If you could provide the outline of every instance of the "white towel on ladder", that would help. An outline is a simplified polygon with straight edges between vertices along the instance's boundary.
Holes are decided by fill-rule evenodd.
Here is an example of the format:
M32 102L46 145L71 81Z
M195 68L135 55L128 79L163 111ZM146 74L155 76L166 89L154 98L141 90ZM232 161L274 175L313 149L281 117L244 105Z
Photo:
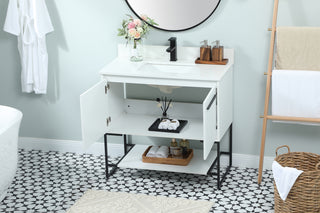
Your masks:
M314 118L320 118L320 71L313 71L291 70L274 70L272 74L272 115L281 116L299 117ZM307 124L311 124L315 125L316 123L299 122L289 122L292 123ZM320 125L317 123L316 125Z

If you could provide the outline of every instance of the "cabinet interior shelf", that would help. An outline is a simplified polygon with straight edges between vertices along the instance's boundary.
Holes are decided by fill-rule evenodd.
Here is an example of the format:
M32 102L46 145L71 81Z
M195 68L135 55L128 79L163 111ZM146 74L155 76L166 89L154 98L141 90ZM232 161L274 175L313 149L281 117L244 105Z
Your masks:
M107 130L108 133L120 134L133 135L144 136L157 137L189 139L194 140L203 140L203 122L201 118L180 118L188 121L187 125L182 129L180 133L171 133L151 131L148 130L149 126L158 118L154 115L148 115L127 113L123 113L115 119L112 119Z

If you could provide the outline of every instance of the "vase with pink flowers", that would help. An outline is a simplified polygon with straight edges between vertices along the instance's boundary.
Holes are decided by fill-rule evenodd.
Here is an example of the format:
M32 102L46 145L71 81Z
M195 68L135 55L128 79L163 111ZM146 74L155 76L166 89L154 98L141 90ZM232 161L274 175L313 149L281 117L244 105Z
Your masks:
M157 25L154 21L154 20L145 15L141 16L141 19L136 18L136 19L131 16L132 15L127 15L128 19L123 20L122 23L122 27L118 29L118 36L123 36L127 40L127 44L132 41L133 41L133 47L132 45L130 60L135 62L142 61L143 59L141 48L141 44L142 38L146 37L147 33L150 31L151 25L153 26Z

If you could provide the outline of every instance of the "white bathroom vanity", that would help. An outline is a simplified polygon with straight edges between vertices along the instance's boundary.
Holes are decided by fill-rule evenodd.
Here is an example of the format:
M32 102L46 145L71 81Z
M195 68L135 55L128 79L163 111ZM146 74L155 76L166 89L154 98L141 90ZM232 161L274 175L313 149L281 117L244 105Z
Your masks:
M100 70L102 80L82 94L80 98L83 143L88 146L104 136L106 157L106 174L108 178L118 167L198 174L204 175L211 174L217 175L219 189L232 163L232 133L233 111L233 70L234 54L233 49L225 49L224 56L229 59L228 65L202 65L193 63L199 55L199 48L193 47L178 47L178 61L170 63L168 54L165 50L168 46L144 46L144 60L140 62L130 62L128 48L124 45L119 45L117 58ZM169 116L173 118L188 120L187 124L180 133L172 133L148 131L149 126L162 115L155 100L131 99L127 97L127 84L138 84L187 88L204 88L206 95L201 103L181 102L174 102L174 106L169 111ZM132 135L167 138L165 141L167 146L171 138L195 140L203 143L203 149L194 149L194 156L188 166L179 166L160 164L142 163L142 155L149 145L142 145L136 140L134 145L127 142L127 135ZM117 164L108 164L107 135L114 135L123 136L125 154ZM230 162L226 171L220 179L220 154L228 154ZM220 152L220 141L229 129L230 137L229 150L225 152ZM217 172L212 172L213 166L217 166ZM111 171L107 171L109 167L113 167ZM217 144L217 148L213 149L214 144Z

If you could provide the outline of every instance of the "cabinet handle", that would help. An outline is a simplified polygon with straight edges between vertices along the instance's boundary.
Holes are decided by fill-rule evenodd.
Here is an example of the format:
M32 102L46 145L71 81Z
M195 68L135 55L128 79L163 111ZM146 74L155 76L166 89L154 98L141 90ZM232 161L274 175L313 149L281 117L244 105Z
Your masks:
M210 102L207 108L208 111L211 107L216 98L217 94L216 96L216 93Z

